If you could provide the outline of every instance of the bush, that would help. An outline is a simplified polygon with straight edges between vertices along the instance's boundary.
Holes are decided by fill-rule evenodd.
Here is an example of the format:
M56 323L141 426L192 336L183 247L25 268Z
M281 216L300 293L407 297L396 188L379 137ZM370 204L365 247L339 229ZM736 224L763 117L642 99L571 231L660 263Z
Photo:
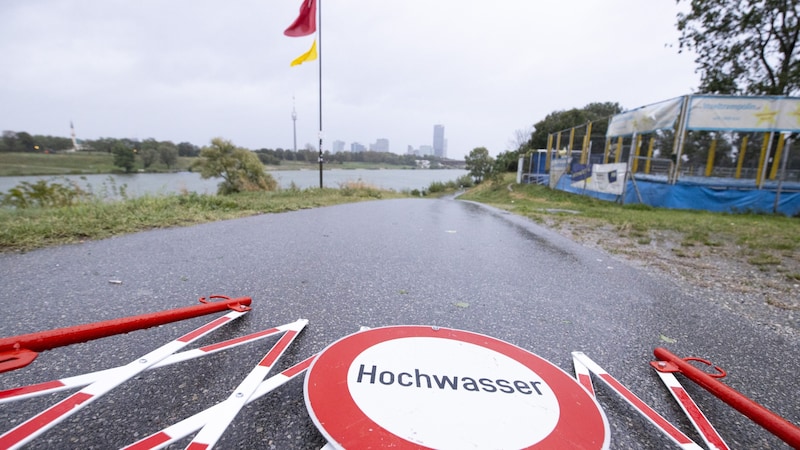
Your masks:
M203 148L200 155L201 159L194 164L201 170L201 175L204 179L208 178L219 177L224 180L218 185L218 194L225 195L242 192L263 191L273 191L277 189L277 182L272 176L264 171L263 165L256 154L245 149L236 147L229 141L219 138L213 138L210 146Z
M430 184L428 188L428 192L432 193L436 193L443 192L445 191L447 187L444 183L436 181L435 181Z
M24 181L10 190L5 194L0 194L0 205L20 208L43 207L56 207L69 206L90 198L89 194L74 183L65 185L60 183L52 182L50 183L46 180L40 180L34 183Z

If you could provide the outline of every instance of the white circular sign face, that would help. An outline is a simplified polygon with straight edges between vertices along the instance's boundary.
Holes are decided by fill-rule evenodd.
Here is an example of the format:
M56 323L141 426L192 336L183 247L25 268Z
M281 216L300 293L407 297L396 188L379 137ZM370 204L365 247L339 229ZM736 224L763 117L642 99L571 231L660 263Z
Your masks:
M607 448L609 441L608 424L598 404L574 379L557 367L533 354L505 342L470 332L440 328L407 326L372 329L352 335L334 343L322 352L310 367L306 377L305 391L306 403L313 420L332 445L343 448L376 448L380 447L457 449L472 448L514 449L540 447L558 447Z
M526 448L542 440L553 431L560 415L557 397L534 371L514 359L484 347L455 340L423 337L409 337L376 344L358 355L349 368L347 377L350 393L357 406L370 418L393 434L427 447L436 448ZM495 431L504 429L524 431L497 435ZM387 402L394 407L386 408Z

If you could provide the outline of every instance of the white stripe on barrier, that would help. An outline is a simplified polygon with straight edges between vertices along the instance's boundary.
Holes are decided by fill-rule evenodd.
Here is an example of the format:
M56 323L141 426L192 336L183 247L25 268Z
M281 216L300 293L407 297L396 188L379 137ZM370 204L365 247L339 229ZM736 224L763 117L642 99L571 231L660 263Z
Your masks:
M103 370L26 386L0 391L0 404L24 399L42 395L85 386L105 377L117 368L111 368ZM244 336L208 345L174 354L149 367L148 370L154 369L212 354L281 333L294 328L299 321L260 331Z
M573 365L577 380L594 398L595 394L591 378L591 374L587 367L579 362L573 356Z
M0 436L0 448L17 448L29 442L64 419L70 416L120 384L133 377L189 344L235 319L247 313L232 311L148 353L126 365L117 367L106 373L104 377L94 382Z
M687 449L691 449L702 450L702 447L693 441L687 436L626 388L586 355L583 352L572 352L573 364L580 364L586 367L589 371L597 376L605 384L619 395L645 418L659 429L671 440L682 448Z
M160 449L195 432L214 419L221 408L222 402L213 406L183 420L148 436L124 448L124 449L131 450ZM245 404L249 404L293 379L304 372L310 365L316 356L314 355L277 374L272 376L261 382Z
M213 421L206 423L187 448L204 448L209 449L213 447L259 385L264 379L277 361L306 325L308 321L304 321L297 329L288 330L270 350L259 363L245 378L228 398L222 402L220 412L216 414Z
M672 373L662 372L656 369L657 374L668 389L670 393L690 420L695 428L700 434L709 448L719 450L728 450L729 448L713 426L702 412L677 379Z

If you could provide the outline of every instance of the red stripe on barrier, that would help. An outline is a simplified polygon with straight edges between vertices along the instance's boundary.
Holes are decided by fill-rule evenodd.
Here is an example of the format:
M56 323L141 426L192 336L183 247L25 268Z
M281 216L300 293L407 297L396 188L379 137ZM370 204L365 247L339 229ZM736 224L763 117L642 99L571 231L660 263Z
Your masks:
M259 366L264 366L268 367L273 365L275 361L279 358L282 352L286 349L298 332L293 330L290 330L286 332L270 351L262 360L259 364Z
M80 343L113 335L125 333L231 309L241 312L249 308L252 299L248 297L232 298L214 295L209 298L221 298L225 301L211 302L201 298L203 304L159 312L127 317L28 334L9 337L0 339L0 372L14 370L30 364L36 358L36 353L55 348Z
M684 407L703 436L708 443L714 445L718 450L728 449L728 447L708 420L682 387L672 387L673 394Z
M582 373L578 375L578 380L580 384L590 392L592 396L595 396L595 394L591 380L591 379L590 375Z
M199 348L200 351L209 352L235 345L239 343L248 341L256 339L260 337L267 336L271 334L274 334L280 331L278 328L271 328L273 329L266 330L237 338L213 344Z
M21 442L41 429L46 427L59 418L66 412L87 401L94 395L78 392L65 399L39 414L33 417L7 434L0 437L0 448L8 448Z
M164 432L159 432L144 439L128 447L126 447L127 449L140 450L152 449L170 441L172 438Z
M693 441L656 412L634 394L608 374L598 375L608 383L637 409L677 442L681 445L694 443Z
M733 389L699 369L693 366L664 348L657 348L653 351L657 359L674 363L679 369L682 374L702 387L794 448L800 449L800 429L792 423Z
M316 357L318 355L313 355L305 360L285 370L281 374L289 378L291 378L307 369Z
M190 443L186 448L186 450L204 450L208 448L208 446L209 445L201 443L194 442Z
M185 343L189 342L210 331L224 323L230 320L228 317L223 316L177 339L176 341Z
M15 397L32 393L61 387L66 385L58 380L32 385L0 391L0 399Z

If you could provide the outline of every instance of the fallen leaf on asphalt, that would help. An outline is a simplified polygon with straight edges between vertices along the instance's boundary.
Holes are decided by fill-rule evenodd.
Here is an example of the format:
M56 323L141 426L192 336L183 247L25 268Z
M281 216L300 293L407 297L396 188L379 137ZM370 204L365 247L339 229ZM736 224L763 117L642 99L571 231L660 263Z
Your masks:
M659 337L661 341L672 344L677 342L677 340L666 336L662 334L661 333Z

